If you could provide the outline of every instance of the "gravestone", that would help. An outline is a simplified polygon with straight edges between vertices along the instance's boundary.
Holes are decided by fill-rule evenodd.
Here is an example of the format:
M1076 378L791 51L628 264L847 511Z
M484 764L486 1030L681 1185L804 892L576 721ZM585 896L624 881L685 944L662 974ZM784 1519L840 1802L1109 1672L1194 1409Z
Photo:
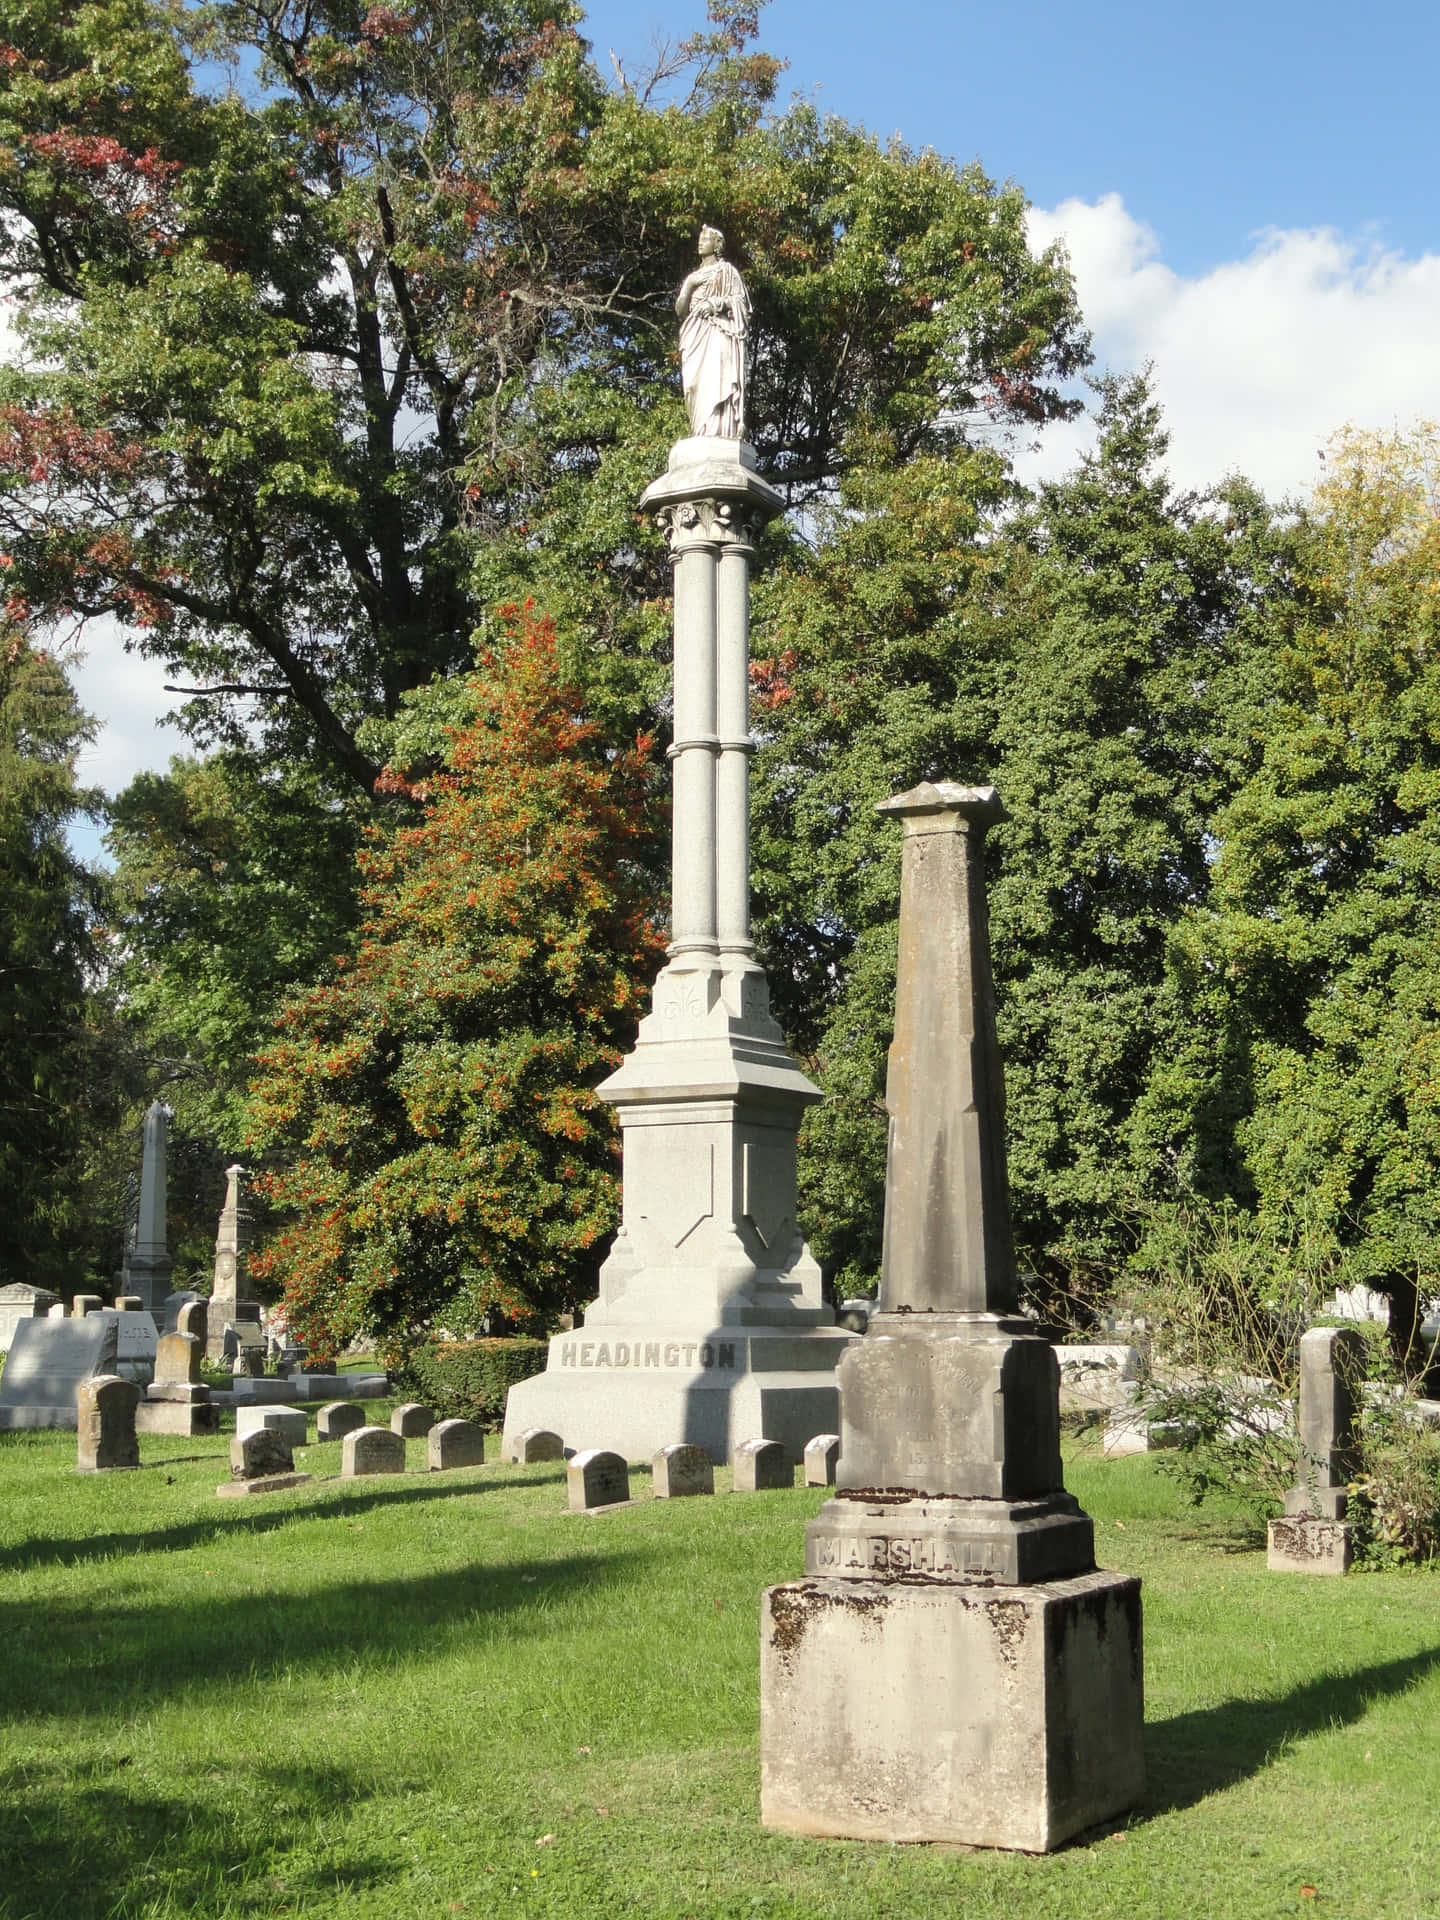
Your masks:
M514 1464L528 1464L559 1461L565 1458L564 1444L559 1434L547 1429L537 1428L526 1430L510 1437L505 1441L502 1456L507 1461Z
M454 1418L436 1423L428 1431L427 1455L429 1469L433 1471L479 1466L484 1464L484 1430L463 1419Z
M359 1406L349 1402L331 1402L321 1406L317 1415L317 1439L321 1442L334 1442L343 1440L346 1435L366 1426L366 1416Z
M304 1409L282 1406L239 1407L236 1413L236 1436L242 1438L251 1433L264 1430L283 1433L291 1445L303 1447L306 1443L308 1420Z
M230 1446L231 1480L217 1487L217 1496L224 1498L257 1497L294 1488L312 1480L310 1473L294 1471L290 1442L282 1431L271 1429L258 1429L242 1437L233 1438Z
M505 1444L533 1426L559 1431L572 1448L612 1447L641 1464L667 1443L690 1442L723 1461L739 1436L760 1432L779 1439L795 1464L809 1435L837 1424L835 1368L851 1340L823 1298L821 1274L797 1222L796 1151L802 1115L821 1096L787 1049L752 938L749 890L749 573L758 538L786 506L782 494L760 475L737 391L723 407L703 411L638 505L664 531L674 572L671 943L631 1053L597 1091L617 1111L622 1137L622 1222L581 1327L552 1337L545 1372L510 1388L504 1423ZM685 343L713 331L716 363L738 368L746 355L743 288L724 339L686 281L681 364L697 365ZM712 229L701 275L721 272Z
M236 1378L263 1378L265 1344L262 1326L258 1320L226 1321L219 1337L220 1358L230 1366Z
M103 1374L82 1381L76 1389L77 1465L79 1471L125 1470L138 1468L140 1463L134 1416L140 1395L134 1383L115 1374Z
M69 1308L64 1301L58 1301L48 1308L46 1317L52 1319L64 1319L69 1317Z
M164 1302L169 1291L173 1264L168 1245L168 1127L171 1112L157 1098L145 1112L139 1204L134 1245L128 1246L122 1271L124 1292L139 1294L145 1311L163 1320Z
M735 1492L752 1492L794 1487L794 1466L783 1445L769 1439L753 1439L741 1443L736 1447L732 1458L733 1488Z
M174 1331L197 1338L200 1342L203 1360L207 1341L208 1319L208 1307L205 1301L199 1297L180 1303L176 1316Z
M394 1409L391 1416L391 1431L403 1438L424 1437L435 1423L432 1411L420 1403L404 1403Z
M104 1311L104 1302L100 1295L84 1293L74 1295L71 1305L71 1318L81 1319Z
M27 1428L76 1429L76 1389L86 1378L116 1373L116 1316L93 1315L85 1318L21 1320L16 1326L6 1364L0 1375L0 1431Z
M162 1333L156 1344L155 1376L137 1412L137 1427L140 1432L188 1435L219 1432L218 1408L211 1401L209 1390L199 1378L204 1339L194 1333Z
M658 1450L652 1463L653 1491L656 1498L672 1498L714 1494L714 1473L712 1460L704 1448L685 1443L675 1443Z
M841 1443L839 1434L823 1434L813 1437L805 1448L803 1464L805 1485L834 1486Z
M144 1387L153 1381L158 1344L155 1318L147 1311L132 1312L110 1309L101 1309L99 1317L113 1323L116 1330L116 1359L114 1371Z
M904 821L896 1010L886 1095L890 1119L881 1287L868 1330L841 1361L837 1492L806 1530L806 1577L768 1591L762 1609L761 1688L762 1821L771 1827L811 1835L1004 1847L1040 1853L1136 1804L1143 1784L1140 1582L1095 1570L1092 1524L1062 1485L1057 1357L1020 1305L1009 1212L1002 1071L996 1035L985 889L984 836L1003 813L994 789L926 783L879 809Z
M567 1465L568 1502L571 1512L581 1512L627 1503L629 1499L628 1464L619 1453L600 1449L586 1449L574 1455Z
M21 1320L46 1318L59 1302L56 1294L45 1289L32 1286L26 1283L15 1283L0 1287L0 1353L8 1353L15 1328Z
M118 1294L114 1300L113 1309L118 1312L125 1313L131 1313L143 1311L143 1304L139 1295L129 1294Z
M1300 1340L1298 1425L1300 1454L1296 1485L1284 1494L1285 1517L1270 1521L1267 1532L1267 1565L1271 1571L1340 1575L1349 1568L1352 1552L1351 1526L1345 1519L1349 1481L1356 1473L1358 1398L1365 1365L1365 1342L1357 1327L1309 1329Z
M342 1458L342 1477L362 1477L381 1474L404 1474L406 1464L404 1440L388 1428L367 1425L344 1436Z
M162 1331L168 1333L180 1331L180 1313L185 1306L201 1302L201 1295L189 1289L181 1289L173 1292L166 1296L163 1306Z
M226 1196L217 1231L210 1302L208 1357L213 1361L225 1358L224 1331L226 1323L260 1323L260 1304L246 1298L246 1252L251 1218L244 1202L243 1181L247 1171L237 1163L226 1169Z

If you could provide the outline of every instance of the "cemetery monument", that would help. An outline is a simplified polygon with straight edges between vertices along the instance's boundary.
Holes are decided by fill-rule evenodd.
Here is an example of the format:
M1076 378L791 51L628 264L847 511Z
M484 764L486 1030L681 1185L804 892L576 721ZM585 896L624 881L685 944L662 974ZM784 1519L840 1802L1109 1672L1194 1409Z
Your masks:
M1004 814L994 788L925 783L879 809L905 824L896 1013L886 1098L890 1117L881 1291L868 1331L842 1360L836 1492L807 1530L804 1579L768 1591L762 1610L761 1743L763 1823L791 1832L893 1841L940 1841L1042 1852L1136 1804L1143 1784L1140 1582L1095 1570L1092 1523L1062 1486L1056 1354L1021 1309L1009 1210L1002 1069L996 1037L984 871L984 835Z
M640 1463L670 1443L698 1444L721 1463L742 1438L777 1439L795 1464L812 1435L837 1426L835 1368L851 1339L822 1300L820 1271L796 1225L796 1137L805 1108L821 1096L788 1054L751 941L749 901L749 566L758 534L784 507L742 438L749 306L740 272L723 258L723 236L708 226L700 237L701 263L678 295L683 383L692 434L672 448L667 471L640 500L666 533L674 570L674 702L671 942L634 1050L599 1090L618 1110L623 1142L623 1222L582 1327L552 1339L546 1372L511 1389L506 1407L505 1452L531 1427L559 1432L567 1449L611 1448Z
M167 1212L168 1195L167 1168L169 1110L157 1098L145 1113L138 1221L134 1244L127 1247L120 1292L139 1296L145 1310L160 1319L168 1293L173 1265L168 1245Z

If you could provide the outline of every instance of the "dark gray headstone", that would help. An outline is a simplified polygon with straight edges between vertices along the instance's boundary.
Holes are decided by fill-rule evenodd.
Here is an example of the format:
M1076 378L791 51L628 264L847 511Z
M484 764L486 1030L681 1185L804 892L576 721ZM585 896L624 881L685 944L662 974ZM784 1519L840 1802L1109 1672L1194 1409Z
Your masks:
M31 1428L77 1429L76 1390L86 1379L116 1371L117 1323L124 1315L96 1314L80 1319L34 1319L18 1323L0 1382L0 1430Z

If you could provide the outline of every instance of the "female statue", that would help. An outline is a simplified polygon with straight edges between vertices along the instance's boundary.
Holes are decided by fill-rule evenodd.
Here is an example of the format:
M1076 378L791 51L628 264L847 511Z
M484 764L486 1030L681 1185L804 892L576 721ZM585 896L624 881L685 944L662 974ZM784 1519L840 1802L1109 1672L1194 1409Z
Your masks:
M739 269L723 259L723 235L715 227L704 226L698 239L702 265L687 277L677 297L676 310L681 322L679 339L684 394L692 435L737 439L743 438L747 338L751 308Z

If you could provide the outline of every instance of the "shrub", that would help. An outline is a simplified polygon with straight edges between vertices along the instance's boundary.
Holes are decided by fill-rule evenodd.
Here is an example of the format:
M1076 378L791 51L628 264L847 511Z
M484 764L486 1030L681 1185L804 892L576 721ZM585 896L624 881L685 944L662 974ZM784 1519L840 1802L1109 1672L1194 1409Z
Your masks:
M1419 1422L1412 1400L1399 1395L1382 1399L1366 1411L1361 1431L1359 1472L1349 1491L1348 1516L1354 1525L1354 1548L1360 1564L1381 1568L1431 1563L1440 1557L1440 1432Z
M428 1406L439 1419L461 1417L492 1431L501 1428L509 1387L544 1370L549 1343L529 1337L430 1342L413 1348L398 1372L399 1386Z

